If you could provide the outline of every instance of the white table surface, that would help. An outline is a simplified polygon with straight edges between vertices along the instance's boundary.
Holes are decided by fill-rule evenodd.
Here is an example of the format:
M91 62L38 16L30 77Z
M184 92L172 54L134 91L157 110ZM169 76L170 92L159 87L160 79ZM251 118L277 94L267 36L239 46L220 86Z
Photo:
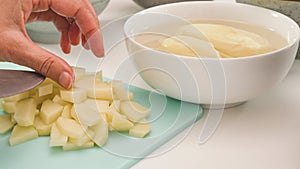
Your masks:
M179 135L158 150L159 152L170 149L160 154L154 153L148 158L144 159L131 168L134 169L173 168L180 169L184 168L191 169L197 169L201 168L210 169L266 169L270 168L275 169L300 169L300 64L300 60L296 60L288 75L279 85L255 99L249 101L243 105L225 110L222 118L217 129L209 140L203 144L198 144L200 132L207 116L207 111L204 111L204 115L193 127ZM122 32L122 18L130 15L143 9L130 0L111 0L105 11L98 17L103 27L104 40L111 49L107 53L101 65L105 76L110 77L122 77L135 72L133 65L126 60L127 54L124 42L120 40ZM58 45L51 45L39 44L43 47L63 57L72 64L80 64L75 60L79 58L71 55L77 55L81 48L75 47L70 55L63 55L59 49ZM133 82L136 86L147 87L140 78L136 77ZM118 39L117 43L111 43Z

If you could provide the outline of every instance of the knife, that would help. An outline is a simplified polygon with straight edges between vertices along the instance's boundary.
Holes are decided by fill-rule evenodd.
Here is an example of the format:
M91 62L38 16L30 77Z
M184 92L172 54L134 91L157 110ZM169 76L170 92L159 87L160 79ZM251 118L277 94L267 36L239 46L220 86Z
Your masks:
M35 87L44 81L45 77L35 72L31 71L16 70L12 70L0 69L0 98L2 98L10 96L27 91Z

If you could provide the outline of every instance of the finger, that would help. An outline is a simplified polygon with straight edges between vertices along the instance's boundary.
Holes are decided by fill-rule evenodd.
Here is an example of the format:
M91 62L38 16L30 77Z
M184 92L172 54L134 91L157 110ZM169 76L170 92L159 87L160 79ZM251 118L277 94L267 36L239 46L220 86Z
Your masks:
M79 0L81 1L75 0L62 1L60 0L51 0L50 3L51 4L50 8L57 13L67 17L70 17L75 18L77 24L80 30L88 42L89 45L91 49L96 56L100 57L104 55L103 43L102 39L102 35L100 31L99 23L98 18L93 8L88 0ZM68 6L68 8L65 7Z
M72 69L68 64L68 63L61 58L41 48L35 44L30 40L26 38L19 32L14 32L7 34L14 36L1 36L7 42L5 46L1 46L1 51L5 51L1 54L5 56L7 61L14 62L14 63L29 67L35 70L43 75L52 79L57 82L62 86L67 89L71 88L73 81L73 73Z
M78 45L80 41L80 36L81 34L79 29L76 23L74 22L70 24L68 34L69 32L69 40L72 45Z
M68 31L62 31L61 34L60 44L61 48L62 49L64 53L69 54L71 50L71 45L70 43Z
M51 10L48 10L48 11L33 13L29 16L28 20L31 21L37 21L35 20L42 21L52 21L56 27L58 31L62 32L61 33L60 46L64 53L70 53L71 49L71 43L73 43L69 41L71 40L69 37L70 25L66 18L59 15L58 15ZM73 40L78 37L75 36L75 34L79 32L76 32L76 30L71 30L74 31L72 34L73 38L72 40L75 42L77 40Z
M98 30L92 34L87 40L87 43L89 47L92 51L97 57L102 57L104 54L104 52L102 38L101 32L102 31ZM102 50L99 50L100 49Z
M77 26L80 24L74 24L79 22L77 20L70 25L66 18L56 14L56 13L51 10L46 11L37 13L33 13L29 18L28 20L33 21L33 20L48 21L53 21L55 25L60 32L62 32L61 41L60 45L62 49L65 53L69 53L70 51L70 43L74 45L78 44L80 40L80 27ZM87 49L91 49L96 56L99 57L103 56L104 54L102 38L102 35L99 29L98 29L92 34L87 33L87 37L83 34L82 38L83 46ZM67 39L65 33L69 33L69 39ZM98 19L97 22L98 24Z
M68 30L70 25L66 18L58 14L51 10L46 10L48 11L38 12L32 12L28 18L27 22L40 21L49 21L53 22L59 31Z

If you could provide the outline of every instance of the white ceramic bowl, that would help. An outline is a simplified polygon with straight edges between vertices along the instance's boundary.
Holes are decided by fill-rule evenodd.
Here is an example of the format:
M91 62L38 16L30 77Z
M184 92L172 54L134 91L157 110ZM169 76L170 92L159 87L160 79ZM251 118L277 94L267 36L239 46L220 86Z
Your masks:
M124 25L128 52L141 76L149 85L171 97L189 102L198 103L215 107L228 107L239 104L260 95L268 90L282 80L287 74L295 58L299 42L300 33L298 25L290 18L277 12L260 7L243 4L227 2L213 2L183 2L158 6L144 10L130 17ZM239 21L262 26L269 29L273 30L283 37L288 41L288 45L277 50L267 53L253 56L238 58L198 58L182 56L178 56L162 52L146 47L135 41L134 36L148 31L158 33L168 34L173 26L164 28L151 30L152 27L167 23L180 25L189 20L198 20L201 19L222 19Z

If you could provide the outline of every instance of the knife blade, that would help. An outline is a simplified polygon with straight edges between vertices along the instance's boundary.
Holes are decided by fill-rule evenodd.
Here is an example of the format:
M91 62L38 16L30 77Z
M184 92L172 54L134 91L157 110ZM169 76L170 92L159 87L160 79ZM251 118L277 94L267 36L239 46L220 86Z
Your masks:
M10 96L27 91L35 87L44 81L45 77L35 72L31 71L16 70L12 70L0 69L0 98L2 98Z

